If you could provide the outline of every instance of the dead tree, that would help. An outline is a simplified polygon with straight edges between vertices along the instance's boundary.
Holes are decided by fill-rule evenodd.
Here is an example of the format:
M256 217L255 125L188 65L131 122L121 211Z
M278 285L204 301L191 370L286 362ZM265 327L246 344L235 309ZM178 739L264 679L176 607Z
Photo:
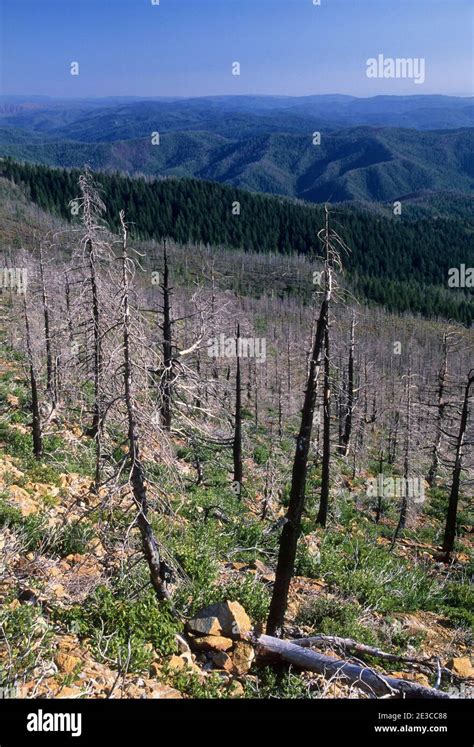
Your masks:
M383 490L378 489L377 499L375 521L376 524L379 524L382 513L383 495ZM382 448L380 452L379 463L379 475L383 476L384 456L384 452Z
M343 456L348 456L352 430L352 426L354 402L354 360L355 338L355 315L354 312L352 316L349 353L347 381L347 398L344 419L344 425L341 437L340 449Z
M164 427L167 431L171 430L172 415L171 410L173 367L172 340L171 299L172 289L169 283L169 268L166 241L165 239L163 249L163 259L164 263L163 280L161 287L163 294L163 323L162 327L163 339L162 347L163 351L163 370L160 379L160 406L161 420Z
M406 395L406 423L404 457L404 469L403 473L404 477L404 486L402 492L402 496L399 519L392 541L391 547L393 548L398 537L401 531L405 529L408 511L408 482L410 467L411 431L411 371L410 368L407 376Z
M326 526L329 500L330 469L330 435L331 413L331 395L330 372L330 352L329 333L328 328L325 329L324 360L323 425L323 441L322 472L320 502L316 523L324 527Z
M458 436L457 435L455 459L450 493L442 548L445 561L448 562L454 546L456 531L456 523L459 497L461 473L463 465L465 438L469 415L469 408L470 388L474 381L474 368L469 373L465 389Z
M441 699L449 699L449 695L442 691L388 675L379 673L366 665L357 664L350 661L329 656L309 650L305 646L297 645L297 642L292 642L262 634L256 640L257 654L267 659L281 661L307 671L312 671L322 675L327 679L337 677L347 684L353 685L372 696Z
M82 222L85 229L84 242L85 258L87 265L89 286L91 297L91 306L93 341L93 382L94 388L93 417L91 425L86 430L87 435L97 440L97 464L100 464L100 456L101 444L100 433L102 426L102 373L103 367L101 306L99 296L97 272L98 254L95 241L98 221L105 207L92 180L92 175L87 171L79 177L79 184L81 193ZM96 484L99 479L96 473Z
M33 452L36 459L40 460L43 453L43 442L39 404L37 380L32 349L29 318L25 293L24 302L24 315L26 335L26 341L29 369L30 386L32 402L32 424Z
M101 238L101 217L106 208L100 197L98 189L93 180L92 174L88 170L79 177L81 218L84 230L82 241L85 278L84 283L85 295L90 301L87 327L92 326L92 353L87 344L85 352L87 364L92 361L93 394L92 411L92 424L85 428L85 433L95 441L95 464L94 489L98 493L101 480L101 468L103 456L103 435L105 411L104 396L104 356L103 349L105 338L103 319L103 302L100 296L100 283L99 272L102 260L111 255L109 244Z
M54 369L50 327L49 306L46 287L44 268L43 248L41 241L39 244L39 261L41 288L44 328L44 332L46 356L46 372L47 376L46 385L46 390L52 401L53 409L56 403L55 380L55 373Z
M317 234L325 249L325 287L314 339L306 387L300 427L296 443L288 510L280 539L278 561L266 629L268 635L280 634L283 626L290 584L293 574L298 540L301 528L301 519L304 508L308 460L317 392L317 381L328 323L328 316L333 284L333 267L342 268L337 246L347 251L346 245L335 232L329 229L329 213L326 206L325 227Z
M140 455L140 439L134 402L133 387L133 369L131 357L131 320L129 298L129 277L131 270L131 261L128 256L127 245L127 226L125 222L123 210L120 214L123 240L122 253L122 306L123 352L123 372L125 404L127 413L129 458L130 464L130 483L132 488L134 500L138 509L137 524L141 535L144 553L149 568L151 583L159 600L170 598L167 586L165 565L161 558L159 549L148 516L148 504L144 470Z
M310 444L317 389L316 379L324 338L324 334L327 322L327 311L331 293L330 277L321 308L317 325L305 395L300 428L296 443L296 448L293 466L289 506L281 536L276 574L269 614L266 629L268 635L280 634L286 610L290 582L293 575L297 544L300 532L301 518L304 506L308 455Z
M448 334L446 331L443 336L443 361L438 376L437 409L436 431L435 440L433 446L431 463L427 477L427 481L430 487L434 487L440 460L440 452L442 437L443 422L445 410L444 394L445 390L448 364Z
M70 285L69 276L68 272L65 272L65 298L66 306L67 326L69 338L69 343L72 350L74 339L74 332L72 320L71 305L71 290Z
M242 404L241 397L242 393L241 378L241 369L239 352L240 334L240 325L237 326L236 349L237 358L236 369L235 402L234 437L233 440L233 481L239 488L239 495L241 495L242 482L243 478L242 449Z

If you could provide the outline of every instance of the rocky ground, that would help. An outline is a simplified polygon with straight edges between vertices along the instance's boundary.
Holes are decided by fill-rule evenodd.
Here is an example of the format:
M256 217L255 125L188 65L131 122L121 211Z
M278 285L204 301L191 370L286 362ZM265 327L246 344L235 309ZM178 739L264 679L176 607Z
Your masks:
M0 529L0 669L8 686L15 685L17 694L25 697L102 698L265 697L275 688L276 697L367 697L337 678L329 680L313 673L292 670L262 658L253 641L263 629L264 612L274 578L274 566L265 553L251 559L232 559L233 551L216 558L214 591L222 589L221 600L200 607L195 603L203 591L189 593L194 603L170 626L169 643L162 646L154 631L134 644L133 623L129 623L128 648L112 649L115 623L119 627L121 611L110 629L106 625L108 607L104 606L98 618L82 620L80 612L99 589L108 586L128 565L142 561L136 542L113 541L110 515L129 515L132 503L126 486L109 498L105 490L95 495L89 474L56 465L49 481L49 465L39 468L11 444L23 444L30 436L21 393L14 393L24 382L20 368L4 360L0 374L9 381L3 392L3 417L8 423L1 436L0 477L1 516ZM470 657L472 638L465 624L454 626L444 610L379 611L376 604L361 605L335 587L330 573L297 574L292 580L285 638L297 638L321 632L315 625L314 609L319 610L322 632L353 637L376 634L387 647L401 651L407 656L436 660L445 671L443 687L455 694L473 694L474 672ZM427 564L429 578L448 573L437 560L434 544L411 537L401 539L396 552L417 570L419 563ZM432 687L436 678L431 669L400 662L374 662L381 672ZM64 423L50 426L51 435L59 435L64 449L74 451L81 448L83 436L79 427ZM309 531L300 540L307 558L316 564L325 549L322 533ZM337 528L346 537L363 540L367 519L362 517ZM169 520L178 536L186 537L194 521L178 511ZM468 536L456 556L457 574L469 563L470 540ZM210 547L228 523L217 516L213 519L215 530ZM123 599L124 609L133 609L134 599L141 599L142 588ZM245 508L253 522L260 512L260 505L254 501ZM89 536L75 536L82 521L94 527ZM389 546L389 539L380 533L373 542L375 548ZM247 612L243 589L259 595L249 597ZM326 646L325 653L336 658L340 653ZM357 608L357 619L351 629L353 608ZM186 574L191 575L193 567L187 558ZM192 546L189 552L195 552L199 567L199 549ZM232 588L242 601L226 594ZM202 516L204 509L197 505L195 516ZM348 613L339 619L339 607ZM104 522L104 503L109 520Z

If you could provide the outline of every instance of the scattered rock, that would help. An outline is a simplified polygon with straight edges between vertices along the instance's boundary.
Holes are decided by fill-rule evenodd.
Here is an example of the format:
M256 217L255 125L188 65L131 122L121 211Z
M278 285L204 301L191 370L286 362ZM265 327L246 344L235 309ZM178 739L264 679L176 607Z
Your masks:
M62 584L58 583L51 586L51 591L56 597L61 598L68 596L66 590Z
M124 689L124 694L127 698L134 699L141 699L146 698L146 694L143 688L142 688L132 683L127 685L126 689Z
M183 697L181 693L177 690L171 687L164 685L159 685L153 684L150 688L149 697L153 699L178 699Z
M187 662L180 656L176 655L172 655L167 662L169 669L173 671L182 671L186 666Z
M185 670L192 672L196 674L202 675L201 669L192 661L191 654L189 653L178 656L179 655L174 655L169 658L167 662L168 667L171 671L178 672Z
M400 679L413 682L427 687L431 686L430 680L425 674L417 672L390 672L389 674L394 677Z
M210 657L213 664L217 668L225 670L226 672L230 672L233 668L233 660L228 654L223 651L216 651L211 653Z
M35 493L44 498L45 496L57 497L60 491L60 489L56 486L46 484L42 483L32 483L31 486Z
M257 559L254 563L254 566L257 572L261 577L264 582L271 583L275 582L275 572L268 568L264 563Z
M456 674L462 677L474 677L474 669L469 658L470 657L460 657L458 658L453 658L448 662L447 667L453 671Z
M153 677L158 677L160 676L162 671L162 667L155 661L151 663L150 668L150 675Z
M65 557L65 560L72 565L83 562L86 558L86 556L82 554L70 554Z
M55 696L55 697L60 698L79 698L82 694L82 690L78 687L71 687L63 686Z
M250 669L253 661L255 657L255 653L252 644L242 641L236 641L232 654L233 666L233 671L239 675L247 673Z
M196 617L189 621L188 620L187 626L190 631L194 633L207 636L212 635L219 636L223 632L218 618L216 615L209 612L210 608L205 609L200 611Z
M55 662L60 672L67 674L71 674L80 664L81 666L81 660L77 657L67 653L61 652L55 656Z
M207 636L211 635L238 638L243 634L251 631L252 627L250 619L242 606L237 602L228 601L211 605L199 611L193 619L188 622L188 629L193 632L198 634Z
M191 649L188 643L184 637L176 633L175 638L175 642L178 649L180 653L184 653L191 652Z
M9 486L8 491L9 497L14 504L21 512L25 517L38 512L39 508L38 504L33 500L28 492L23 488L15 484Z
M243 687L242 683L237 680L233 680L228 687L228 691L231 698L237 698L244 697L245 693L244 687Z
M248 566L248 564L243 562L233 562L232 561L231 566L234 570L240 571L246 569Z
M193 640L193 647L198 651L227 651L231 649L233 645L232 639L216 635L211 635L202 637Z

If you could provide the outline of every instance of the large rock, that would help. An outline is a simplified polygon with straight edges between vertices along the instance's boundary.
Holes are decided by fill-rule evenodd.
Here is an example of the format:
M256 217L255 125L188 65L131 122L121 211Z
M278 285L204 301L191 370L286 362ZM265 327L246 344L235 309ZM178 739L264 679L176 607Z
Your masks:
M457 657L459 658L454 658L449 661L447 666L457 675L463 677L474 677L474 668L472 667L470 659L467 657Z
M188 629L194 633L200 635L207 635L229 637L234 639L238 638L242 635L251 631L252 625L250 619L242 606L237 601L225 601L227 602L213 604L199 611L193 619L188 622Z
M217 614L214 614L214 608L218 606L216 605L202 609L198 612L196 616L187 623L188 630L195 634L202 636L211 636L209 635L220 636L222 633L222 628L219 620Z

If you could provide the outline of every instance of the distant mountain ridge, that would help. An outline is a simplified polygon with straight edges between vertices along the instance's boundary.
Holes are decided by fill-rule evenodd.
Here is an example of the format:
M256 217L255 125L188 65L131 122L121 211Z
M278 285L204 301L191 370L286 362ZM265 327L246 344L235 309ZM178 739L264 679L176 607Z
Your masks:
M0 96L0 107L12 104L19 106L34 104L36 111L29 116L27 112L11 119L7 113L3 124L46 132L71 139L83 139L77 135L82 131L87 135L94 120L103 128L102 113L111 121L125 114L130 121L140 120L146 110L158 120L162 131L166 131L174 117L187 125L177 129L202 128L204 121L210 122L221 113L235 113L274 118L285 115L299 121L302 128L317 119L333 127L346 127L364 125L374 126L407 127L417 129L448 129L474 126L474 97L460 97L436 95L390 96L379 96L364 98L336 94L298 97L246 95L238 96L212 96L181 99L161 98L113 97L102 99L77 99L65 100L40 97L16 97ZM74 136L61 130L62 123L75 120Z
M250 190L295 197L313 202L358 200L378 202L431 192L455 191L474 194L474 99L442 96L380 96L368 99L334 95L301 97L244 96L165 100L133 100L123 99L59 101L0 97L0 148L3 155L53 166L82 168L87 162L93 169L163 177L193 177L225 183ZM313 145L313 132L321 132L321 145ZM160 133L160 145L152 145L152 132Z

